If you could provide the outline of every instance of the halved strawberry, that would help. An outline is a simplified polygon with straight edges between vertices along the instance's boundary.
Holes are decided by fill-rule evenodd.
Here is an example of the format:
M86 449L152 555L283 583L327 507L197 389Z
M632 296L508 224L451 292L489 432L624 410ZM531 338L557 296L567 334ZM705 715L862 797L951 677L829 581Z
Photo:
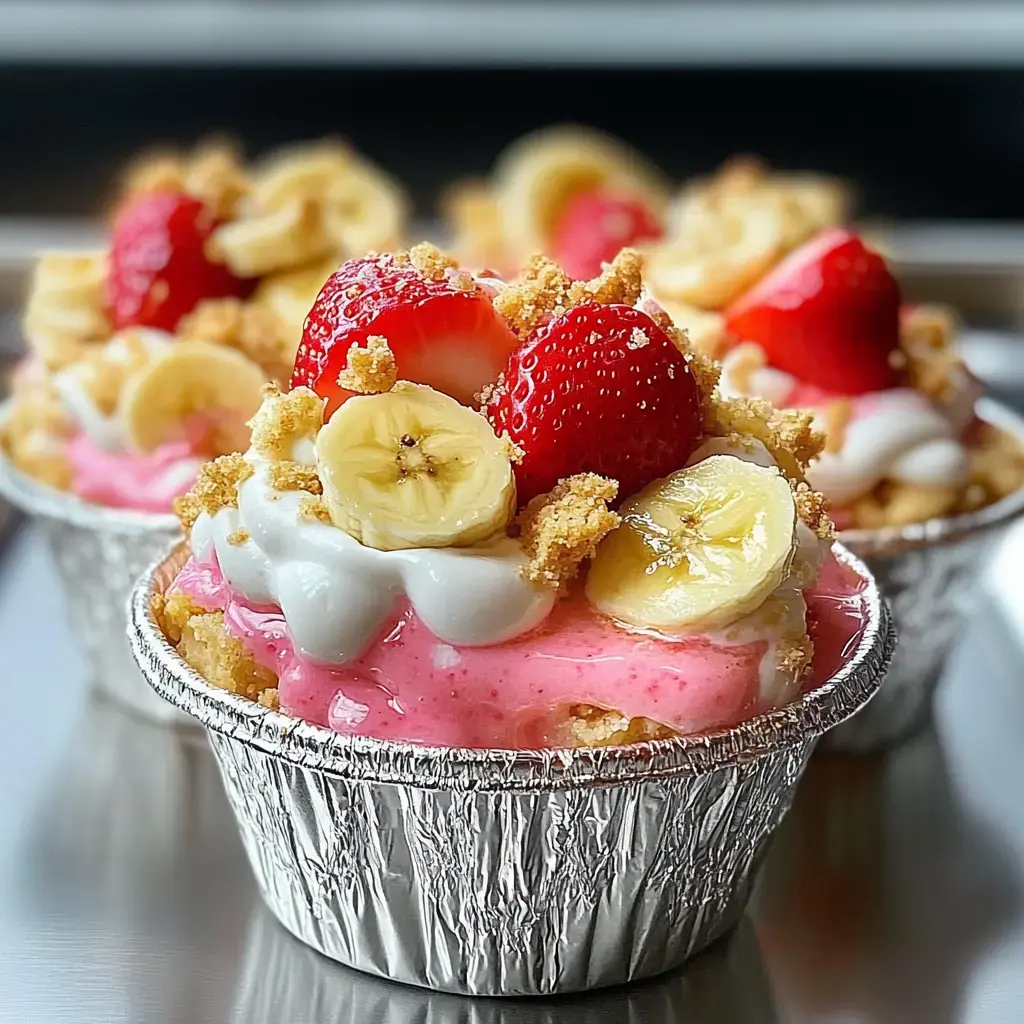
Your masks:
M414 265L386 256L349 260L326 281L307 317L292 376L291 386L307 385L328 401L326 415L330 415L352 394L337 383L339 374L346 367L349 348L375 334L386 338L396 360L400 378L432 386L466 404L472 404L475 393L498 376L517 340L493 307L490 290L475 284L469 290L459 286L465 280L434 279L423 274Z
M574 196L561 216L556 228L552 251L553 257L572 278L589 279L599 275L603 263L611 262L623 247L662 237L662 226L645 204L637 198L611 195L600 190L584 192Z
M205 253L205 243L218 223L203 203L179 192L159 191L142 194L123 208L118 215L113 230L108 288L111 315L116 328L141 324L173 332L179 320L204 299L244 296L252 284L236 277L227 267L209 260Z
M624 304L578 306L539 328L510 356L502 387L485 411L497 433L505 431L526 453L515 469L519 504L550 490L560 479L581 472L595 472L618 480L620 498L628 497L653 480L682 467L701 435L701 393L682 353L646 313Z
M796 250L726 311L726 328L738 340L756 342L765 352L770 365L794 375L799 381L840 394L853 395L889 388L897 382L890 356L899 346L900 289L884 260L847 229L829 229Z

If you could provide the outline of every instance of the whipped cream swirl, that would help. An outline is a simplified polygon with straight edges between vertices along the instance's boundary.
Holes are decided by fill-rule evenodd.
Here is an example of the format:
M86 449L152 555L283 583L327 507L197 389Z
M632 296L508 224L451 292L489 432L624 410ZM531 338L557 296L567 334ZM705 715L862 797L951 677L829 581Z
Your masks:
M941 404L911 388L899 388L852 397L852 411L837 451L825 451L807 472L808 482L838 506L850 503L886 479L925 486L957 485L966 481L969 470L969 454L961 436L972 418L980 387L965 369L956 375L949 400ZM744 365L747 357L735 349L724 357L720 390L724 397L763 397L780 406L808 403L799 400L797 378L766 365L752 369ZM825 410L821 408L815 422L820 429L825 427Z

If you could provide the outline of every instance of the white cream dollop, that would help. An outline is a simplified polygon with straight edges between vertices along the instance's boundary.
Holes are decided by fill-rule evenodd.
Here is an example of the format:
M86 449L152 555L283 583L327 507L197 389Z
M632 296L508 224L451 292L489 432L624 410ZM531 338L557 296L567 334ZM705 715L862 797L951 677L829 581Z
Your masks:
M475 547L384 551L366 547L336 527L300 516L303 492L277 492L267 482L268 465L254 458L255 474L240 485L238 508L223 508L212 517L203 513L192 528L192 551L199 557L213 545L226 582L255 604L275 604L281 608L297 646L312 659L339 664L360 656L377 637L400 599L404 596L425 625L440 641L453 646L487 646L507 641L535 627L548 615L555 602L555 593L525 581L520 571L526 560L518 541L506 537ZM241 528L249 537L243 543L231 542L229 537Z
M853 414L845 427L840 449L826 452L807 470L808 483L841 507L871 490L885 479L928 486L956 485L966 481L969 468L969 454L960 437L972 416L979 388L970 374L963 370L955 377L949 401L939 405L921 392L905 387L853 397ZM795 377L771 367L741 368L749 356L734 350L724 357L720 390L724 397L765 397L777 405L785 405L798 382ZM822 409L816 419L816 427L825 428L825 415Z

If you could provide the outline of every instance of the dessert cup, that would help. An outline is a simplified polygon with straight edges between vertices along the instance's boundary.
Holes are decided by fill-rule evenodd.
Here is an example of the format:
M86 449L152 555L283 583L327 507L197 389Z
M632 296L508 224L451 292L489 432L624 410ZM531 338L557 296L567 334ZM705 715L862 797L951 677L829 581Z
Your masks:
M663 974L737 925L770 836L790 805L797 782L819 737L857 711L879 687L895 643L890 616L868 571L858 559L837 545L836 556L863 579L866 625L854 651L836 675L784 706L715 732L619 747L516 751L428 747L342 735L277 712L208 683L174 651L152 614L153 597L166 591L189 555L182 544L139 579L130 602L132 651L155 692L206 726L262 897L285 927L321 954L366 972L434 989L482 995L533 995L580 991Z
M883 749L909 736L929 719L933 697L948 655L958 639L971 604L972 591L995 543L1012 521L1024 513L1024 488L991 505L966 514L897 527L843 530L840 535L843 544L862 558L875 576L879 589L890 604L900 641L878 700L830 733L823 744L835 750L864 751ZM977 402L978 418L1015 437L1024 447L1024 419L1010 409L988 398Z
M70 626L83 650L98 688L130 709L156 721L189 725L190 719L165 702L155 699L133 660L125 635L126 605L135 578L181 536L181 527L175 515L110 508L92 504L33 479L14 467L6 453L0 452L0 494L37 521L47 540L64 592ZM0 421L7 409L0 405Z

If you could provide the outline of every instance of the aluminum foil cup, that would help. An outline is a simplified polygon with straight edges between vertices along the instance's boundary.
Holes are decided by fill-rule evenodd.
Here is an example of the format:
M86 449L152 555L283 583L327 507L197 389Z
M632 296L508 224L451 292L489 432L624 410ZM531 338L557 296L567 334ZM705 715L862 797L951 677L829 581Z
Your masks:
M900 641L880 696L856 716L830 733L824 744L831 749L858 752L885 749L914 733L930 718L934 693L950 652L962 632L976 584L994 545L1014 519L1024 514L1024 488L992 506L968 514L895 528L842 531L841 542L865 561L891 607ZM977 404L980 418L1015 436L1024 446L1024 418L1002 405L986 398Z
M175 515L112 509L88 503L33 479L17 470L6 456L0 452L0 494L17 507L34 517L44 532L64 588L70 624L85 653L98 688L139 713L157 721L187 723L189 718L156 697L145 683L131 655L125 635L127 599L139 574L161 557L181 538L181 527ZM6 412L0 405L0 420Z
M655 981L570 999L472 999L391 983L332 964L288 934L263 907L257 907L250 922L231 1024L313 1024L585 1024L657 1024L709 1022L716 1024L778 1024L779 1019L756 935L748 917L743 918L734 932L686 965Z
M739 922L759 863L819 736L858 710L878 688L895 644L890 616L870 576L857 558L837 547L838 556L864 577L868 622L855 651L837 675L789 705L712 734L616 748L528 751L435 748L344 736L271 710L209 684L176 654L151 615L151 596L168 588L188 554L184 543L140 579L131 602L130 634L134 654L156 692L206 726L259 888L270 909L291 932L328 957L373 974L436 989L472 994L531 995L586 990L664 973L707 946Z

